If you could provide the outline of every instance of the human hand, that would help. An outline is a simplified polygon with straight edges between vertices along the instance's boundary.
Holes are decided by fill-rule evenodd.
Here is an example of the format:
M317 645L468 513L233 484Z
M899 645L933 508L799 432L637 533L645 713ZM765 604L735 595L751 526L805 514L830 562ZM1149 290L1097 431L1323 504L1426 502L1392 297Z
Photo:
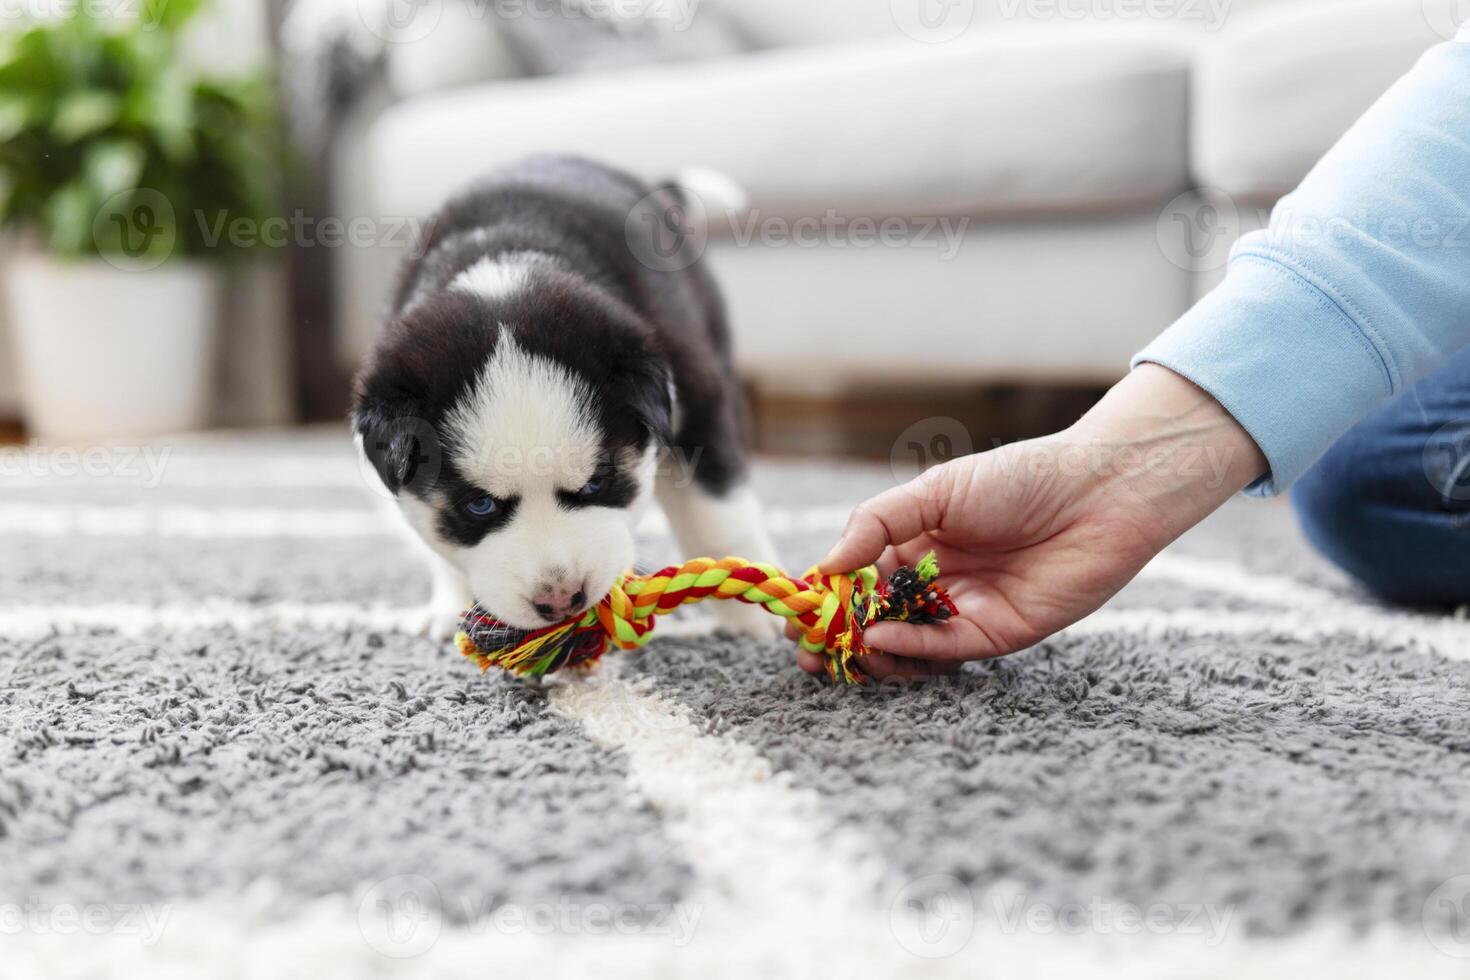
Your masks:
M882 652L860 658L861 668L872 677L917 676L954 672L964 661L1000 655L1028 647L1098 609L1171 541L1266 470L1266 462L1249 436L1208 394L1164 368L1146 364L1131 374L1074 427L1062 433L954 460L869 500L854 512L840 540L820 566L825 573L848 571L876 561L884 575L933 549L958 615L938 626L876 623L865 632L865 643ZM824 670L821 656L798 650L799 665L813 674Z

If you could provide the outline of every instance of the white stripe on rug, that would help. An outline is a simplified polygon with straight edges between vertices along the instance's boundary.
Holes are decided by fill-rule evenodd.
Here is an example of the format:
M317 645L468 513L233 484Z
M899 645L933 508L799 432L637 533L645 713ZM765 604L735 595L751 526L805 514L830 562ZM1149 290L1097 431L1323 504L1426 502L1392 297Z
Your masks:
M829 924L875 906L882 880L882 864L871 857L872 843L825 820L816 792L795 787L789 774L775 774L769 762L747 745L725 737L702 733L690 718L688 709L655 693L651 678L636 684L621 677L623 662L614 659L589 674L555 679L548 685L552 710L577 721L595 743L624 754L633 790L665 815L667 832L680 844L697 873L701 892L691 901L729 903L746 912L762 909L778 921L808 919Z
M1123 633L1151 636L1180 635L1184 636L1277 637L1313 643L1335 637L1348 637L1389 646L1442 655L1455 660L1470 661L1470 621L1454 616L1433 617L1385 613L1370 609L1347 606L1316 611L1288 610L1263 612L1192 609L1166 611L1143 609L1103 609L1060 633L1068 637Z
M288 538L321 539L367 537L400 534L387 512L369 509L304 509L170 506L156 507L106 506L74 506L12 503L0 506L0 534L37 537L138 538L241 539Z
M719 925L702 915L689 942L681 946L664 936L502 930L489 923L454 928L431 916L403 922L404 935L385 937L366 885L355 897L328 896L289 916L274 914L268 898L237 894L167 903L161 938L147 945L140 936L101 933L80 927L62 931L16 931L5 934L6 980L134 980L138 977L226 977L237 980L401 978L447 980L482 980L487 977L595 977L601 980L748 980L752 977L788 980L849 976L875 980L972 980L989 977L1010 980L1122 980L1230 980L1258 976L1329 980L1379 980L1386 976L1411 976L1419 980L1464 980L1464 962L1436 951L1420 929L1384 925L1370 932L1326 925L1282 939L1252 939L1234 933L1216 944L1196 936L1152 935L1145 929L1077 933L1056 927L1007 927L986 896L972 896L973 916L948 928L971 928L965 946L948 958L921 958L901 948L885 913L835 921L807 915L783 919L765 915Z
M88 463L68 457L58 463L55 453L34 453L23 458L6 456L0 448L0 477L7 490L42 491L62 487L150 490L163 489L362 489L379 492L368 480L368 470L337 461L327 463L297 457L292 459L236 457L211 458L195 456L145 459L129 450L127 456L112 452L101 463Z
M186 604L151 605L116 603L95 605L53 604L0 605L0 638L33 639L58 634L113 632L127 636L166 631L212 630L226 628L240 630L282 630L301 629L331 631L354 630L409 634L421 633L426 613L422 607L363 606L349 603L307 603L287 602L253 604L221 599L204 599ZM658 635L673 638L696 637L712 633L716 622L705 614L682 610L660 622Z
M103 506L0 503L0 535L48 537L151 537L199 539L288 538L318 539L402 535L397 517L386 508L327 509L317 508L158 506ZM773 510L766 518L772 534L841 529L847 508ZM656 510L647 513L637 528L642 535L666 537L672 532L663 514Z

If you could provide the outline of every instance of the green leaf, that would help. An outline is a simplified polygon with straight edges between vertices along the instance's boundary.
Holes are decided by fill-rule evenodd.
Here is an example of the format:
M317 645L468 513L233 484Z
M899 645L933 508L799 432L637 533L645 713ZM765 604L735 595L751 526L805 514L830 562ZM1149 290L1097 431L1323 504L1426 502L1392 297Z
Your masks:
M38 99L31 95L6 92L0 92L0 141L8 141L14 139L24 130L40 107Z
M204 5L200 0L142 0L141 20L145 30L160 29L174 34L201 10Z
M145 148L135 141L127 139L115 139L90 145L84 153L83 170L87 184L97 198L103 200L138 186L146 158Z
M187 162L194 154L194 129L193 95L191 83L180 66L171 66L159 74L149 93L149 112L146 122L166 155L176 162Z
M211 245L197 218L202 214L227 225L242 218L258 222L280 214L285 153L275 109L275 92L267 72L244 77L201 75L181 54L177 29L196 12L202 0L141 0L143 7L133 20L106 20L78 14L19 31L0 29L0 225L37 232L62 255L185 254L220 257L232 250Z
M87 252L92 244L93 224L97 210L92 196L85 184L77 182L66 185L54 193L46 203L45 210L49 233L48 238L51 249L64 256L73 256Z
M71 143L108 128L118 121L122 102L115 93L91 89L68 93L58 101L52 125L52 132L64 143Z
M0 62L0 87L11 88L31 88L39 90L58 81L59 71L51 45L51 39L46 28L33 28L14 38L7 47L5 59Z

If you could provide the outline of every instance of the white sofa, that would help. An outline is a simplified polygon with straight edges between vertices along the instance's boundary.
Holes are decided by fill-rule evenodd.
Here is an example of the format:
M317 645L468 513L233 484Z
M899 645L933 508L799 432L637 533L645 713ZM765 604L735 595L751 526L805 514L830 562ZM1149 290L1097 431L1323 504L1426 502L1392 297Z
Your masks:
M728 0L718 4L762 49L739 57L587 75L519 78L487 20L446 3L445 18L428 36L390 47L389 85L359 106L334 147L335 213L395 218L423 217L450 193L496 165L532 152L570 151L602 158L654 178L697 164L725 172L743 187L763 222L827 216L968 220L954 255L942 247L756 243L716 235L708 255L728 294L741 369L758 385L802 389L886 380L1107 380L1122 374L1130 356L1216 280L1232 237L1253 226L1369 103L1445 33L1419 0L883 0ZM341 355L348 365L358 362L377 327L397 248L340 251Z

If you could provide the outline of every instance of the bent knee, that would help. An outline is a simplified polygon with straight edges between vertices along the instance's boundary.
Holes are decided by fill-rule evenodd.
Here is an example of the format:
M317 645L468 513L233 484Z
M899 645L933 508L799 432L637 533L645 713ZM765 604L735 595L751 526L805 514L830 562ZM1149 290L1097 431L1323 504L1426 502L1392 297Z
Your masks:
M1393 602L1459 604L1470 600L1470 516L1446 510L1421 473L1404 473L1402 487L1384 481L1381 473L1372 479L1354 468L1336 465L1330 457L1307 473L1292 490L1291 499L1306 537L1320 553L1376 594ZM1411 484L1417 475L1423 487Z

